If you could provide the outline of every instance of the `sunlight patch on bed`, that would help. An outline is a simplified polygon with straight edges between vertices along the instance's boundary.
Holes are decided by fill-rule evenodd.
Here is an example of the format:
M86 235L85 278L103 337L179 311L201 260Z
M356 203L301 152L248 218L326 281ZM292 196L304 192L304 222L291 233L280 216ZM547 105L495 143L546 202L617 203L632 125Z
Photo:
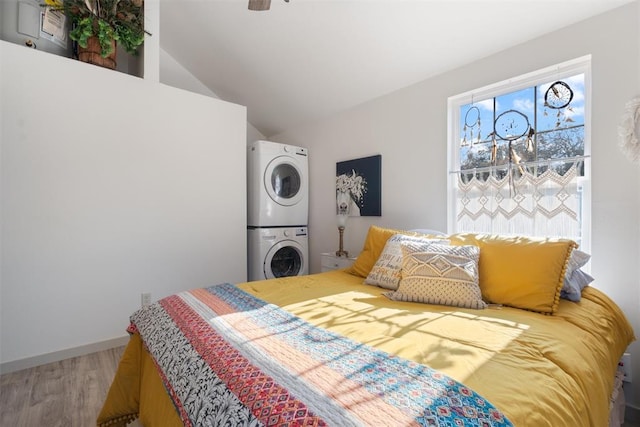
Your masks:
M391 301L384 297L364 292L350 291L287 305L285 309L313 324L336 332L379 349L432 367L462 382L489 360L504 351L510 343L530 328L528 324L502 318L499 310L488 309L480 311L451 309L452 307L429 305L429 311L422 309L422 304ZM475 326L469 329L469 320L473 320Z

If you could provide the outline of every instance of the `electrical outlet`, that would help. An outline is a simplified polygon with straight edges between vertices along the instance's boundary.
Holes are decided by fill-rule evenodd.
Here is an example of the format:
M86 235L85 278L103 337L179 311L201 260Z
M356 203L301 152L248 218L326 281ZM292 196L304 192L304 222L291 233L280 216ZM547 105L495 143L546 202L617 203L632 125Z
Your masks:
M151 304L151 293L142 293L141 296L141 306L143 307L147 306Z
M622 370L624 374L623 381L626 382L631 383L632 381L631 358L630 353L624 353L618 364L618 365Z

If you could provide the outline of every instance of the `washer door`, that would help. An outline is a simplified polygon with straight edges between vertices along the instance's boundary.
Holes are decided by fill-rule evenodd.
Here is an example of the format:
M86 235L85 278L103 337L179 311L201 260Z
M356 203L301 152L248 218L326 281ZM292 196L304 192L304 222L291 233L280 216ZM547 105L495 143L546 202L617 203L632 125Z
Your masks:
M264 260L264 274L267 279L282 277L295 276L299 275L303 269L305 261L301 245L295 241L291 240L284 240L279 242L270 248Z
M272 200L277 203L284 206L292 206L298 203L303 197L303 175L298 166L289 156L279 156L271 161L265 170L264 179L264 185L267 193Z

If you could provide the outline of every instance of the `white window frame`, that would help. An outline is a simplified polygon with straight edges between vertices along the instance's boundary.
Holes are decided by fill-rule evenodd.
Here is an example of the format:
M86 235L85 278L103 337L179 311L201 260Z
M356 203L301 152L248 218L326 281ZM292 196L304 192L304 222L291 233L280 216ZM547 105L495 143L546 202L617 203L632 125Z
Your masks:
M457 172L460 168L460 107L473 102L495 97L552 81L558 80L582 73L584 74L585 107L584 116L584 176L578 178L579 189L582 193L581 239L579 243L582 250L590 253L591 247L591 119L591 54L551 66L448 98L448 157L447 180L448 184L447 197L447 228L449 234L458 232L456 214L457 201L455 196L457 184Z

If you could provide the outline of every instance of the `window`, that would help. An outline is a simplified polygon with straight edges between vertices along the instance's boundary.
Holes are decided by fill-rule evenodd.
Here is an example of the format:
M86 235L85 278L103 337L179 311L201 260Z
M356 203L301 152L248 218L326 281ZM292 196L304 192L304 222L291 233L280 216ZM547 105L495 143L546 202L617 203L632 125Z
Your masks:
M590 57L585 57L449 98L449 231L506 234L521 234L549 237L564 237L574 239L585 249L589 249L590 208L589 161L589 103Z

